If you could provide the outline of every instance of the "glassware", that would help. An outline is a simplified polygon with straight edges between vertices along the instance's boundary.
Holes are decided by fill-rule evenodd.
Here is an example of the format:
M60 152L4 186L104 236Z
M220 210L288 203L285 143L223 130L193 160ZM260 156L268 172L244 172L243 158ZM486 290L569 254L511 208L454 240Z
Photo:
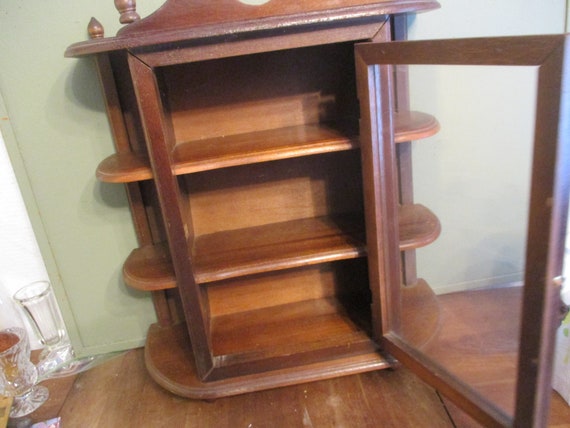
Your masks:
M51 284L47 281L37 281L23 287L14 294L14 299L23 309L39 336L42 343L45 347L40 355L37 368L40 381L52 378L58 378L77 374L87 370L123 353L117 352L101 355L92 355L76 358L65 328L64 322L58 307Z
M26 333L24 329L17 327L0 330L0 391L3 395L15 397L11 408L10 417L17 418L24 416L34 411L44 403L49 396L49 390L45 387L36 385L38 380L38 373L36 368L30 360L31 351L29 341Z
M67 362L71 362L75 356L71 344L67 335L63 319L59 310L51 284L47 281L37 281L23 287L14 294L14 300L22 307L29 318L40 337L40 341L46 346L40 355L37 367L40 377L56 377L48 373L54 373L56 369L60 369Z

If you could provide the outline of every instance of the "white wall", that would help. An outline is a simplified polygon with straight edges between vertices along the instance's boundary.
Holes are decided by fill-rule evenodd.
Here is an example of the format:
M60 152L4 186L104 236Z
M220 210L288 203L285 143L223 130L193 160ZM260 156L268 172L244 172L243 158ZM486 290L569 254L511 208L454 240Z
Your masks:
M14 303L11 296L20 288L31 282L39 280L47 280L48 276L32 229L8 154L1 133L0 135L0 195L2 195L2 214L0 218L0 277L0 329L15 326L27 326L34 348L39 346L35 334L26 321L24 316Z
M520 280L524 269L530 154L532 139L536 74L533 68L427 67L410 69L411 108L434 114L441 123L441 132L430 140L413 143L415 201L430 207L442 221L442 234L435 243L418 251L418 274L426 279L437 292L441 293L470 288L477 288ZM440 0L442 9L410 17L409 39L429 39L540 34L565 32L566 0L483 0L475 2L467 0Z

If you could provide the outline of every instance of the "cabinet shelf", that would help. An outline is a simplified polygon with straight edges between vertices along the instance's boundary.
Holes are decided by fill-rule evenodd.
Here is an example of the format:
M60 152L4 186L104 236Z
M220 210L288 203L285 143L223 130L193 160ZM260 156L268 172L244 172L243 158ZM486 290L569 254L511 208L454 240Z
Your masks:
M419 248L428 245L437 239L441 231L441 225L437 216L431 212L428 208L420 204L414 204L412 205L403 205L399 207L399 221L400 251L406 251Z
M423 139L437 134L440 129L439 123L435 117L426 113L416 111L394 112L394 139L396 143L400 143L415 140Z
M208 139L178 143L172 153L175 174L179 175L225 167L317 154L356 149L359 145L358 137L351 136L352 132L343 132L323 124L313 124ZM125 183L152 179L152 172L148 158L138 153L123 152L112 155L102 161L98 167L96 175L99 180L111 183ZM430 137L439 131L439 124L433 116L419 112L407 112L395 114L395 143Z
M303 382L327 379L334 377L388 368L392 365L377 351L356 355L343 356L332 360L314 361L289 367L265 372L263 378L257 373L241 376L232 376L225 379L202 381L196 371L194 358L184 325L180 324L164 327L154 323L149 330L145 347L145 363L151 377L164 388L178 395L195 399L212 399L255 391L261 388L272 388L285 386Z
M358 147L358 139L350 132L343 132L323 124L314 124L288 127L274 130L260 131L230 136L186 142L177 144L173 152L174 171L177 175L197 172L220 168L302 156L354 149Z
M211 321L212 346L217 368L240 365L247 374L249 364L254 364L259 370L259 365L277 358L281 359L281 367L287 367L287 357L295 354L295 359L302 359L303 355L316 354L326 352L327 358L335 357L335 351L341 355L346 355L347 349L352 349L354 353L373 352L377 349L371 338L370 317L363 315L369 312L369 304L364 303L361 307L348 308L340 301L333 297L297 302L290 304L221 316L213 317ZM364 323L363 319L367 319L368 326Z
M197 395L193 385L198 382L195 375L190 376L191 380L177 386L176 393L196 398L215 397L217 383L238 382L243 388L244 376L266 371L271 372L277 363L280 371L310 363L327 364L349 358L366 358L376 368L389 365L388 361L383 360L372 337L370 319L370 306L366 300L351 304L334 297L325 297L254 310L211 317L210 325L215 369L207 384L211 390L205 395ZM405 305L409 310L403 315L412 331L404 330L405 338L420 347L430 342L437 331L440 311L433 292L424 280L420 280L415 286L403 289ZM168 389L173 388L175 383L187 377L180 374L193 371L190 364L183 370L178 365L192 357L190 348L186 350L187 357L172 359L171 353L164 353L163 341L170 334L170 330L160 329L156 326L151 329L147 343L147 358L153 361L151 375ZM340 367L334 363L337 373L351 373ZM200 394L204 394L204 387L199 387ZM177 364L177 369L173 369L173 363Z
M195 241L195 253L194 264L196 280L200 283L207 283L230 278L339 260L344 260L365 256L364 236L360 216L346 216L337 218L323 217L296 220L268 225L215 233L197 237Z
M197 283L207 283L235 277L314 264L361 257L366 256L366 247L362 222L359 215L333 218L323 217L297 220L264 226L215 233L196 237L194 265ZM176 280L166 244L156 244L134 249L124 264L123 275L125 282L133 288L150 291L176 287ZM440 224L436 216L427 208L419 204L401 206L399 212L400 238L400 250L403 251L428 245L438 237L440 232Z
M123 266L123 278L126 284L139 290L152 291L167 289L176 287L176 278L168 249L166 243L162 243L154 245L146 245L136 249L131 252Z
M103 182L112 183L127 183L152 179L153 177L149 159L145 155L132 152L120 152L112 155L104 159L98 166L96 173L97 179Z

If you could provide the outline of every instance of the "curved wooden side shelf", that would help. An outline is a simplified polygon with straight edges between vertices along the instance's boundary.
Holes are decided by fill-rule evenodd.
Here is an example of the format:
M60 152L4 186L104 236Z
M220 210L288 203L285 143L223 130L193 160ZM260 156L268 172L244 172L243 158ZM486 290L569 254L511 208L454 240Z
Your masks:
M178 175L232 166L347 150L352 150L359 147L358 137L350 137L346 133L324 125L306 125L197 141L186 142L177 144L173 152L174 172ZM153 175L148 158L138 153L116 153L103 160L97 168L97 178L103 182L116 183L125 183L151 179ZM426 138L439 132L439 123L432 115L413 111L395 114L395 143Z
M149 159L147 157L131 152L124 152L112 155L103 160L98 166L96 173L97 179L103 182L112 183L127 183L152 179L153 177Z
M441 232L441 225L439 220L436 215L431 212L428 208L420 204L414 204L412 205L403 205L399 207L399 223L400 245L400 251L405 251L419 248L430 244L438 238Z
M407 112L399 112L394 114L394 124L395 142L399 143L427 138L436 134L440 129L439 123L435 117L425 113L414 111L409 111Z
M366 247L363 228L358 216L341 219L319 218L297 220L281 224L219 233L197 237L196 245L198 257L194 261L196 272L196 279L200 284L273 270L286 269L315 264L366 256ZM176 280L166 243L140 247L132 251L123 266L123 278L128 285L139 290L154 291L176 287ZM400 250L403 251L427 245L438 238L441 228L437 217L427 208L419 204L400 206Z
M136 289L144 291L154 291L167 289L176 287L176 278L167 245L165 244L147 245L133 250L123 265L123 278L126 284Z
M289 368L207 382L201 381L196 373L194 359L185 327L181 324L163 328L155 324L149 328L145 349L145 364L150 375L160 386L173 393L180 396L197 399L213 399L306 382L328 379L341 376L388 368L390 364L376 352L371 352L328 360Z

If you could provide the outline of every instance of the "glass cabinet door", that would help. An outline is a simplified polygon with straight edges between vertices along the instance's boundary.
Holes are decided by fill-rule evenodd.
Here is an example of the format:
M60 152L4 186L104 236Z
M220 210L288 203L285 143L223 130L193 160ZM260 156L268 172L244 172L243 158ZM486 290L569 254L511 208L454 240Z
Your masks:
M361 111L361 144L366 205L367 246L375 336L384 349L486 426L543 426L547 422L555 332L563 311L560 294L570 183L570 63L566 35L359 44L355 49ZM394 115L407 113L397 110L394 79L410 75L410 106L445 111L445 121L440 120L441 132L429 140L412 143L414 203L425 205L439 220L442 232L436 241L417 251L416 257L403 257L399 243L399 216L407 211L401 198L396 144L394 140ZM421 219L405 219L410 227L421 227ZM415 76L421 76L421 84L415 85Z

